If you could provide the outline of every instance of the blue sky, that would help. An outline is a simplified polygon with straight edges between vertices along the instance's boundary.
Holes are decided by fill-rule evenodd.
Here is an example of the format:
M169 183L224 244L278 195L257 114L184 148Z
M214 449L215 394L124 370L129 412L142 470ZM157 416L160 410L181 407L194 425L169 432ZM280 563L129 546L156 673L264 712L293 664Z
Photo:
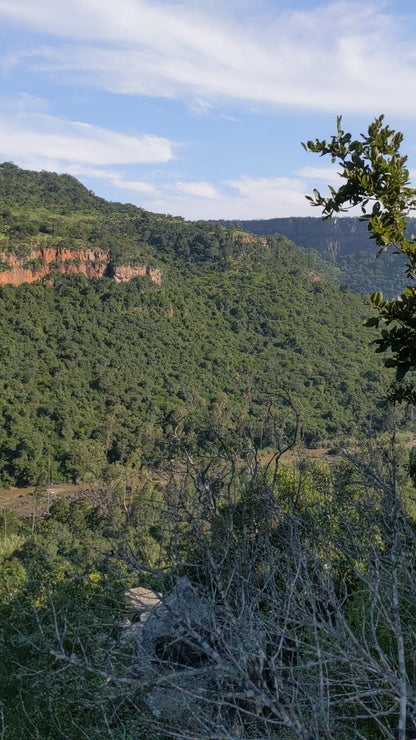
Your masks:
M404 149L416 180L416 6L412 0L319 3L309 0L126 0L0 0L0 161L12 161L23 167L71 173L100 196L187 218L262 218L315 215L303 195L337 179L331 164L301 150L300 141L333 134L337 114L343 114L344 127L359 135L373 118L383 112L389 124L405 133Z

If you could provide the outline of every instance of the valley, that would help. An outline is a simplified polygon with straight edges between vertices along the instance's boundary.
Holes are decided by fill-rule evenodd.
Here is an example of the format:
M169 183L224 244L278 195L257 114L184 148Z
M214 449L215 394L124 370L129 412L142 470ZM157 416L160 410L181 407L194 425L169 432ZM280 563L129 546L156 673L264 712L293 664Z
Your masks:
M324 251L306 248L321 238L315 225L305 250L281 233L250 233L251 224L189 222L98 198L70 176L28 171L0 164L0 573L0 713L5 739L70 740L147 740L275 737L298 740L313 728L331 727L322 737L350 740L353 726L365 740L376 739L374 715L385 704L395 707L397 636L391 622L391 531L403 542L413 536L415 463L412 407L386 401L395 375L374 350L378 335L372 310L362 295L362 277L378 280L361 262L356 283L346 287L347 270ZM334 703L330 714L309 713L308 700L321 696L322 682L344 698L345 671L362 699L361 685L375 680L381 687L365 716L358 718L345 698ZM409 550L400 546L400 592L407 626L406 649L413 643ZM361 639L361 613L369 598L381 632ZM151 598L154 611L131 606L131 592ZM383 725L395 729L398 714L394 708ZM229 688L229 706L222 703L224 681ZM350 254L347 239L337 256ZM278 702L269 676L280 686ZM320 669L311 671L311 655ZM386 664L394 677L386 681Z

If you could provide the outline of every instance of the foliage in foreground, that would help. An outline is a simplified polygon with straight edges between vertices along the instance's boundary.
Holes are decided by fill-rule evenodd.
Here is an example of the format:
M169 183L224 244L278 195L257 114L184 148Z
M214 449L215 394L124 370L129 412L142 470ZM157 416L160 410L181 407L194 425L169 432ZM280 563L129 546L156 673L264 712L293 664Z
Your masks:
M329 155L341 168L340 175L344 182L337 191L330 186L330 197L324 197L316 190L310 200L312 205L322 208L324 218L329 218L354 206L361 206L363 220L367 222L368 230L380 253L392 246L406 258L406 273L409 278L414 278L416 273L416 237L408 233L407 218L416 206L416 190L411 187L407 159L400 151L403 135L384 124L384 116L380 116L368 127L368 134L354 140L349 132L345 132L341 127L341 117L337 122L337 132L329 143L325 140L310 141L303 147L322 156ZM379 290L371 296L371 300L379 315L368 319L367 325L381 327L381 336L376 340L377 352L390 352L385 361L386 366L395 368L397 381L401 382L408 372L416 368L416 339L415 326L416 304L416 286L409 285L398 297L387 301ZM408 396L414 400L409 389ZM398 393L403 398L403 391Z
M25 536L25 544L4 556L2 572L8 574L1 584L1 689L5 740L27 738L108 738L112 740L147 738L186 738L190 740L284 738L288 740L405 738L413 726L416 704L414 644L416 638L414 569L416 554L414 520L404 511L401 499L405 479L395 444L332 465L304 462L295 469L278 466L279 452L268 468L259 468L249 454L243 467L218 448L209 463L186 456L180 469L166 468L166 483L160 487L138 482L127 491L120 482L97 492L92 503L57 504L35 534ZM177 578L187 575L203 603L203 622L190 620L185 611L178 615L180 629L175 638L160 645L147 671L137 657L138 639L127 628L124 588L141 584L168 593ZM161 695L176 708L169 713L155 702Z

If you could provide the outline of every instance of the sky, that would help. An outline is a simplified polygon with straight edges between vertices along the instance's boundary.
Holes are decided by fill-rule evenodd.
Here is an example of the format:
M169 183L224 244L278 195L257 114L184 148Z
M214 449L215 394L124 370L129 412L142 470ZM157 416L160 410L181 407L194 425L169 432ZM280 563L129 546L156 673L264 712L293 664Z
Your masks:
M311 0L74 0L0 0L0 161L11 161L24 168L72 174L99 196L190 219L245 219L319 215L304 198L315 187L325 192L327 183L336 183L336 166L302 149L300 141L329 137L335 132L337 115L342 115L343 127L358 136L378 114L385 114L387 123L405 134L403 150L408 155L411 174L416 178L416 7L414 0L318 2Z

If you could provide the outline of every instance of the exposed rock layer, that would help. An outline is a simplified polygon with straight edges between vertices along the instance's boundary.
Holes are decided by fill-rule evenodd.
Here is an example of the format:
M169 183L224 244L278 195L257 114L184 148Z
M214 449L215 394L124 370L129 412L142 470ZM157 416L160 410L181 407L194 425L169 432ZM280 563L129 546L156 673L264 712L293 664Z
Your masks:
M162 277L159 270L143 265L138 266L117 266L113 268L112 275L113 279L117 282L126 282L137 276L142 276L147 275L155 282L160 285L162 282Z
M133 266L119 266L113 267L110 263L108 253L101 250L92 250L86 249L77 251L61 248L36 248L24 259L15 255L0 254L1 259L4 269L0 273L0 285L10 284L17 286L23 283L32 283L53 272L57 272L65 274L83 274L89 278L111 277L118 282L126 282L137 276L147 275L158 284L162 284L162 277L160 271L145 265Z

